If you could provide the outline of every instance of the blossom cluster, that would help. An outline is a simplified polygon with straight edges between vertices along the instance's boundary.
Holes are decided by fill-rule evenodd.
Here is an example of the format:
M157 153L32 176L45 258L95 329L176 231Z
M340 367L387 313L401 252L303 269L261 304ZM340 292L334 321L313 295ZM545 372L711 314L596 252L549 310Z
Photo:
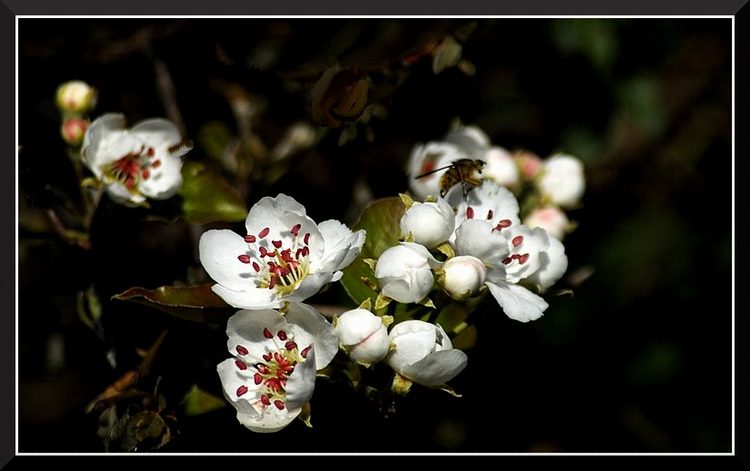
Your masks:
M569 220L565 211L579 207L585 188L585 181L582 162L572 155L557 153L545 159L525 150L510 152L502 147L492 145L488 136L478 126L458 126L447 133L442 141L433 141L415 146L409 160L410 190L418 200L441 193L441 174L433 171L450 166L454 162L464 159L484 162L480 179L492 181L509 189L517 196L523 195L521 206L521 215L524 224L532 228L541 227L557 239L561 239L575 228L575 224Z

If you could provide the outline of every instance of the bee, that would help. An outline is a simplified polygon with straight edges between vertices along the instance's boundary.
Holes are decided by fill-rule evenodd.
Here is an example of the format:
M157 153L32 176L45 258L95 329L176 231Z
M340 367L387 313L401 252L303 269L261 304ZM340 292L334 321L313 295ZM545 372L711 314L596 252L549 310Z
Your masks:
M461 183L464 199L470 189L480 185L481 181L481 175L482 169L486 163L481 160L470 159L466 158L453 161L448 165L435 169L433 169L415 177L415 179L419 179L440 171L446 170L440 179L441 198L445 196L449 189L458 183Z

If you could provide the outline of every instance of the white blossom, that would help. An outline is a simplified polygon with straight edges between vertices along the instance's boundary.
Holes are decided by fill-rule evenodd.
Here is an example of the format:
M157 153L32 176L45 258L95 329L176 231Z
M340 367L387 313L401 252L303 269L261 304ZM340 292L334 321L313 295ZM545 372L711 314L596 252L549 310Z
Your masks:
M405 212L400 221L400 227L402 238L411 235L411 240L428 248L433 248L449 240L454 230L455 217L452 207L442 198L438 198L436 202L415 202Z
M420 320L408 320L395 325L391 330L389 334L393 347L387 358L388 364L400 375L418 384L430 387L441 386L455 377L467 366L467 355L459 349L454 349L448 336L439 324L434 325Z
M537 183L541 192L554 204L566 208L574 207L578 205L585 190L585 180L582 162L574 156L558 154L546 159L543 163L543 167Z
M487 274L487 269L482 261L475 257L467 255L453 257L446 261L441 268L438 281L443 290L452 298L460 301L479 294L480 290L484 286Z
M158 199L167 199L174 195L182 184L182 157L190 148L184 145L178 129L172 122L165 119L157 118L141 121L130 129L125 129L125 120L123 114L106 114L93 121L86 131L81 150L82 161L93 173L96 178L105 184L107 192L116 202L127 205L136 205L143 204L147 198Z
M499 184L507 187L515 185L519 180L519 170L515 161L509 152L503 148L499 147L492 147L486 152L482 158L486 163L482 171L483 177L494 181Z
M558 239L563 238L570 224L565 212L554 206L534 209L524 220L524 224L532 228L539 227L545 230L550 235Z
M324 317L308 305L291 304L285 316L274 310L241 310L230 318L227 325L228 349L233 356L216 366L226 399L237 411L237 419L243 425L254 432L275 432L284 428L299 415L303 407L311 398L314 390L316 371L328 365L338 351L338 341L332 327Z
M328 220L318 224L306 215L306 209L294 199L280 193L277 197L265 197L252 207L246 219L246 235L243 237L229 230L209 230L201 236L199 247L200 260L208 274L217 282L211 289L229 304L235 307L247 309L276 308L288 302L300 302L317 293L325 284L339 280L343 274L341 270L347 266L358 256L365 239L365 230L354 232L336 220Z

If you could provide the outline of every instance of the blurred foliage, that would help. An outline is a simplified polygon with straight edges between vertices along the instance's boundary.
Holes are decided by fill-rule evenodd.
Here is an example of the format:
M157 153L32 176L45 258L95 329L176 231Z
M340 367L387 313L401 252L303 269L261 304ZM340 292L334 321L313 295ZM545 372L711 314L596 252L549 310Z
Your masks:
M300 451L615 452L729 452L731 436L731 99L731 19L578 19L121 19L23 18L19 20L19 240L18 303L19 451L95 451L121 449L204 452ZM209 227L240 227L246 208L264 195L285 192L304 204L314 220L337 218L351 224L373 200L396 195L408 188L404 167L414 144L441 138L454 118L483 128L495 144L545 155L565 150L586 163L587 190L582 207L569 213L579 226L565 241L570 267L563 288L573 288L574 296L551 297L544 317L528 325L510 321L500 310L486 307L475 317L476 341L466 370L452 384L462 399L415 389L388 415L334 380L319 379L312 402L313 430L298 423L284 430L284 439L250 434L237 423L232 408L217 407L221 391L215 367L226 355L222 323L208 326L154 311L157 300L155 287L210 284L197 259L197 238ZM93 116L112 111L125 113L131 122L154 116L170 117L196 145L185 157L186 185L181 198L152 205L152 212L119 207L102 197L94 214L87 214L77 175L59 135L60 118L54 106L55 87L69 79L83 79L100 90ZM360 102L366 82L368 104L337 127L318 127L311 117L312 90L328 69L357 69L368 78L342 94L332 90L335 106ZM83 413L93 398L143 363L143 349L168 329L150 372L128 385L132 393L103 416ZM357 300L370 295L357 280L370 268L359 262L346 272L344 284ZM344 289L336 285L314 299L328 306L353 306ZM141 304L111 298L137 285ZM95 435L101 417L103 442ZM188 220L174 221L184 208Z

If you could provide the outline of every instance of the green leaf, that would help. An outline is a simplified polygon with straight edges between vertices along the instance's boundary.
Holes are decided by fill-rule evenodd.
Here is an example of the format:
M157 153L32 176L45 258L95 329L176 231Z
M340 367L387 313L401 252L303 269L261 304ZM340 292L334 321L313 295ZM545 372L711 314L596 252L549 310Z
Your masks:
M353 226L353 230L365 229L367 233L366 239L360 254L351 265L345 269L341 282L348 294L357 305L369 298L375 306L378 294L374 289L364 282L363 277L375 283L376 279L373 269L365 262L365 259L377 259L386 249L399 244L400 226L400 220L404 212L404 206L400 198L392 197L375 201L365 208L358 222Z
M455 348L463 350L470 349L475 345L477 338L477 330L475 325L471 324L467 324L467 319L472 310L463 304L455 303L451 303L442 309L437 317L436 322L440 324L452 339L452 343Z
M193 416L204 414L221 408L225 406L226 402L222 399L201 389L197 385L193 385L189 391L186 394L182 403L186 415Z
M195 322L206 323L217 323L224 322L235 310L229 306L211 290L211 284L192 286L164 286L151 290L140 287L134 287L113 296L112 299L134 302L152 307L178 318Z
M182 207L183 215L186 221L194 223L203 223L217 221L237 222L244 220L247 214L247 208L243 198L239 191L231 185L228 181L199 162L188 162L182 168L183 184L179 194L183 197Z

